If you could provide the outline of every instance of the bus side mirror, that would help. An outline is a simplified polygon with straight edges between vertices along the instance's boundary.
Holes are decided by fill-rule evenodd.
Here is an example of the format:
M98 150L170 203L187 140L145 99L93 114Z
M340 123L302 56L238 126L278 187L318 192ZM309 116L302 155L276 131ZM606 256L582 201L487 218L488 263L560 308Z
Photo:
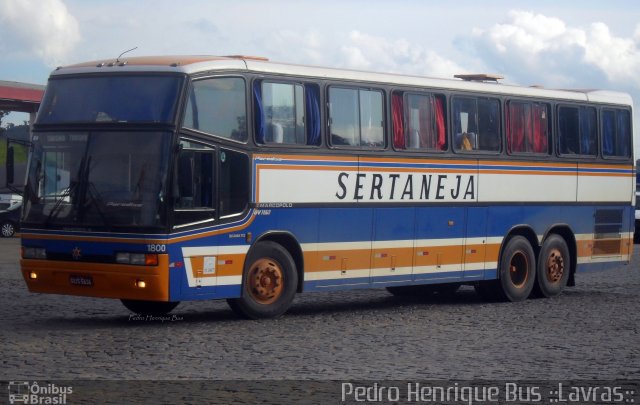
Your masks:
M30 143L25 141L7 138L6 144L5 153L0 153L0 156L4 155L4 167L0 167L0 181L6 183L0 187L5 187L10 189L15 193L20 194L25 185L28 156L30 151ZM2 169L5 171L4 175L1 174ZM0 157L1 162L3 157Z
M6 182L7 186L12 185L14 182L15 175L14 152L14 147L7 145L6 166Z

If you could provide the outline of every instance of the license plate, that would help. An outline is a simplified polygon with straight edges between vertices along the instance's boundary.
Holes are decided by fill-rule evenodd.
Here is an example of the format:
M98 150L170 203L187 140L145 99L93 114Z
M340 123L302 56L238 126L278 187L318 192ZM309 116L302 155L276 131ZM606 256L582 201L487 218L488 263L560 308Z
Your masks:
M93 280L91 276L81 275L70 275L69 280L70 284L80 286L84 286L89 287L93 286Z

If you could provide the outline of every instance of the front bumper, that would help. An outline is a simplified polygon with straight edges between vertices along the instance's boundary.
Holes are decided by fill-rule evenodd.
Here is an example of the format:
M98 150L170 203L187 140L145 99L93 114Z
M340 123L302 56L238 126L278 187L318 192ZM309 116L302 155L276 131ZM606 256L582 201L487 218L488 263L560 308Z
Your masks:
M21 260L21 271L29 290L36 293L45 293L123 299L159 301L169 301L169 278L168 255L158 255L158 266L144 266L98 263L24 259ZM92 285L73 285L70 280L72 276L77 277L83 277L92 280ZM144 281L145 288L139 287L140 281ZM32 278L30 273L35 273L37 278Z

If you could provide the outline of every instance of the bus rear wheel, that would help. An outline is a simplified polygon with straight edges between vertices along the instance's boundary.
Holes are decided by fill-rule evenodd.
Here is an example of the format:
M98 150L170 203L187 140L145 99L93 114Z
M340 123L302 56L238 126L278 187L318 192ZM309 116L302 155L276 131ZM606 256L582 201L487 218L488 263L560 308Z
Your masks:
M121 301L124 306L131 311L137 314L142 315L148 315L157 316L166 315L178 306L180 302L147 301L143 300L128 300L122 299Z
M553 297L561 294L568 281L570 270L570 257L569 250L566 243L562 237L556 234L551 234L543 243L538 259L536 283L536 290L542 297Z
M295 262L287 250L275 242L267 241L257 243L252 249L246 259L242 286L241 297L227 300L229 305L233 311L242 316L251 319L273 318L282 315L290 306L295 296L298 280Z

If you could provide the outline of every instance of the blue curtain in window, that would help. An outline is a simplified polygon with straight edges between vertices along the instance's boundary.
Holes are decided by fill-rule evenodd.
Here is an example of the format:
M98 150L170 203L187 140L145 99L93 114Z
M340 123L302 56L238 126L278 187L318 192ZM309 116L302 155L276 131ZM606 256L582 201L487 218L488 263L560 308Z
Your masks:
M626 157L630 156L630 152L629 148L630 142L630 124L629 115L627 111L617 111L617 141L616 156Z
M584 108L580 108L579 116L580 124L580 154L589 155L596 154L594 149L595 145L594 139L595 131L595 120L591 109Z
M255 113L255 125L256 141L262 144L265 140L265 123L264 110L262 105L261 88L261 82L255 81L253 88L254 97Z
M307 132L307 145L320 145L321 120L320 113L319 90L317 86L313 85L306 85L305 88L306 98L306 102Z
M605 111L603 114L603 155L607 156L611 156L614 152L614 140L615 132L614 113L611 111Z

